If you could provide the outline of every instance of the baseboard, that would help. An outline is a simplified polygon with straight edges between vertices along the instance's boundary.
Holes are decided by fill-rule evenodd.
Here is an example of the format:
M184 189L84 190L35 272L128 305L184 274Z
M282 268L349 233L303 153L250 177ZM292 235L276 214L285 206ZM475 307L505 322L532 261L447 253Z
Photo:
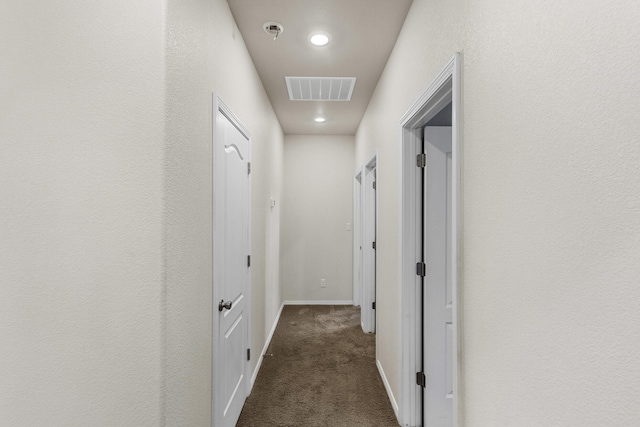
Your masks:
M250 389L252 390L253 386L255 382L260 369L265 354L269 346L277 326L283 309L285 304L284 301L280 307L270 331L268 335L261 353L257 364L251 379Z
M353 300L310 300L308 301L284 301L283 305L353 305Z
M400 425L402 425L399 416L399 408L392 391L381 364L379 360L376 359L376 364L380 375L386 390L397 420Z

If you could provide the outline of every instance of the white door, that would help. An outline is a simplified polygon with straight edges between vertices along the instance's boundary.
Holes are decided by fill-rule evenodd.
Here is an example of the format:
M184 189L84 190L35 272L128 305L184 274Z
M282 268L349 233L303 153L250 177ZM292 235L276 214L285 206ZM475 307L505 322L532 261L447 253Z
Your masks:
M214 96L213 187L214 244L213 277L214 314L213 331L213 409L214 427L228 427L235 426L248 392L248 363L247 359L249 314L248 290L250 285L249 262L249 219L250 187L249 174L250 146L248 133L223 103Z
M363 279L361 316L361 320L363 331L367 333L374 333L376 330L376 312L375 308L376 300L376 235L377 225L376 212L377 208L376 191L376 157L366 164L364 169L365 173L364 179L362 212L363 218L363 235L362 239L363 251Z
M371 257L371 266L372 264L370 279L370 290L371 308L370 329L372 333L376 332L376 284L377 279L376 275L377 267L377 253L376 249L377 241L377 177L376 170L374 167L371 171L371 176L373 180L372 185L371 196L369 203L370 214L371 220L370 225L372 238L371 247L373 249Z
M426 384L424 391L424 419L426 427L447 427L453 425L453 325L452 264L451 244L452 230L451 218L452 200L452 136L451 127L424 127L424 147L426 155L426 168L424 176L424 257L426 265L426 273L423 296L424 318L423 322L424 339L423 362Z

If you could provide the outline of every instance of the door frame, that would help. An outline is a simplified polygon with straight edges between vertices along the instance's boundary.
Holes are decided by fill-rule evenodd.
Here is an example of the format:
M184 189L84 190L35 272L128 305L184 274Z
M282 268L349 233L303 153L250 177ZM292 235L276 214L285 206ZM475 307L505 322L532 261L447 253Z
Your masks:
M416 383L416 373L422 371L421 303L421 279L416 273L416 264L422 257L422 242L421 207L418 202L422 199L422 189L420 169L416 165L416 157L422 147L422 128L432 118L451 102L452 106L452 237L451 254L454 267L452 273L453 313L453 393L453 412L454 426L462 426L462 370L461 363L463 318L462 314L460 277L462 263L461 256L462 231L461 216L461 90L462 56L456 52L400 120L401 203L400 228L400 256L399 263L401 290L401 376L401 421L403 426L417 426L421 424L422 396L420 388Z
M219 354L220 346L218 346L220 317L218 313L218 303L221 299L219 284L221 274L218 267L221 263L218 257L225 251L221 239L217 239L218 231L224 228L224 216L217 213L222 210L220 204L222 200L220 196L224 191L224 169L223 156L218 155L221 151L216 144L222 142L222 150L224 150L224 143L218 122L222 117L226 117L249 142L248 162L251 162L251 154L250 133L217 94L213 92L212 97L213 101L212 118L212 187L213 191L212 198L212 299L212 380L212 426L217 427L220 422L219 415L222 404L215 399L224 395L222 389L223 381L217 381L224 368L220 360ZM251 269L249 268L247 274L247 285L245 290L246 306L246 328L244 348L249 348L251 341ZM249 394L251 389L250 362L243 357L243 386L245 399ZM251 247L251 180L249 177L248 190L248 209L246 246L250 253Z
M362 246L362 188L363 172L361 167L354 176L353 186L353 261L354 265L353 270L353 306L362 306L362 285L363 279L362 275L363 271Z
M363 175L362 208L362 243L363 249L362 254L363 258L361 324L364 332L373 334L376 330L376 318L375 311L372 307L372 303L376 301L376 252L371 246L371 242L375 241L377 234L377 223L378 197L371 199L374 195L373 184L374 180L377 180L377 152L363 165L362 170ZM376 177L374 177L374 169Z

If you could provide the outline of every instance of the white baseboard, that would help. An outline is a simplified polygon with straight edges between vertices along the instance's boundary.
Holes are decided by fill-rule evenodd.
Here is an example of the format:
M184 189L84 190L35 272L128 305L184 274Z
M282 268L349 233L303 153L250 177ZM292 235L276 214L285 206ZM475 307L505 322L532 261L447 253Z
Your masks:
M281 305L279 310L274 320L274 322L268 335L258 361L258 362L251 378L251 384L250 388L252 389L255 382L263 360L265 354L269 346L277 326L283 309L285 304L284 301Z
M382 380L386 390L397 420L400 425L402 425L399 416L399 408L392 391L383 369L380 361L376 359L376 364Z
M310 300L308 301L284 301L283 305L353 305L353 300Z

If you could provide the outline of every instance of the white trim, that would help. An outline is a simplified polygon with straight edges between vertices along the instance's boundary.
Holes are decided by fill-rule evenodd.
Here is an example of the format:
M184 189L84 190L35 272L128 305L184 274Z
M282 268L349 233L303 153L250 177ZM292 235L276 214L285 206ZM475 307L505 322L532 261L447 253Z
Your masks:
M399 407L396 400L386 376L383 368L379 360L376 359L376 365L378 369L381 378L387 392L387 394L395 414L397 420L400 424L399 411Z
M460 248L462 236L461 207L461 175L460 171L461 159L461 53L456 53L437 75L426 89L418 98L400 120L400 168L401 172L400 191L401 196L400 211L400 242L399 263L401 290L400 313L402 313L401 324L402 353L400 370L401 426L415 426L420 424L421 394L415 383L415 375L421 365L422 350L420 346L420 326L418 321L419 305L417 278L415 271L415 265L422 251L420 247L422 231L417 220L419 208L415 201L421 190L417 184L415 162L418 145L422 139L421 128L447 104L452 102L452 151L453 167L452 180L453 194L452 225L454 234L451 251L456 267L452 270L453 293L453 322L454 344L453 353L456 358L454 365L454 397L453 408L454 426L462 426L462 404L461 359L462 317L459 276L461 265L461 253Z
M304 301L300 300L295 301L284 301L283 305L353 305L353 300L308 300Z
M273 324L268 335L264 345L257 364L253 374L251 378L250 387L250 391L251 391L256 380L264 358L272 339L276 329L279 322L280 317L285 304L283 302L280 307Z
M452 205L453 231L451 252L455 265L452 272L453 292L453 315L454 329L453 352L456 358L453 372L454 398L453 405L454 427L464 425L463 412L463 395L464 387L462 374L463 334L462 284L461 279L463 253L462 252L463 237L462 216L462 153L461 149L462 141L462 55L458 52L453 59L452 84L453 88L452 99L452 181L453 201Z

